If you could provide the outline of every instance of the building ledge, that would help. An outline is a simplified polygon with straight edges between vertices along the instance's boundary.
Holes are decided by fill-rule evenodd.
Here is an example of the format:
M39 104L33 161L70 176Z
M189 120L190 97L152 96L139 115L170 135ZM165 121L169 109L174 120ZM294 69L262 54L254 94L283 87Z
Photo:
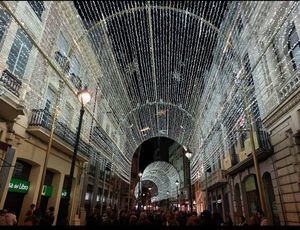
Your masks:
M25 108L17 97L12 93L4 87L3 86L2 93L0 91L0 109L1 107L0 113L0 117L8 121L12 121L19 115L24 115L24 110Z
M253 157L251 153L246 159L240 162L226 170L226 175L232 175L236 174L241 171L249 167L253 166ZM273 154L273 150L268 150L268 151L260 149L259 149L256 151L257 157L258 162L262 162L263 161Z
M30 126L27 128L27 132L28 132L41 140L46 143L49 143L50 139L50 132L46 129L40 126ZM74 147L73 147L67 143L64 142L61 138L54 135L53 138L52 146L70 156L72 156L73 155ZM77 159L80 161L88 161L88 156L84 155L82 152L78 151Z

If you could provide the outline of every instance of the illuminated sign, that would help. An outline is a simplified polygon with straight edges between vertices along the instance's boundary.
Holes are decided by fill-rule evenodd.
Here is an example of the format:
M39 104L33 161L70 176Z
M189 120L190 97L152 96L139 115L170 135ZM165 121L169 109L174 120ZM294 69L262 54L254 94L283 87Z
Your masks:
M10 192L23 193L27 193L29 189L30 182L28 181L12 178L11 179L9 184L9 188L8 191Z

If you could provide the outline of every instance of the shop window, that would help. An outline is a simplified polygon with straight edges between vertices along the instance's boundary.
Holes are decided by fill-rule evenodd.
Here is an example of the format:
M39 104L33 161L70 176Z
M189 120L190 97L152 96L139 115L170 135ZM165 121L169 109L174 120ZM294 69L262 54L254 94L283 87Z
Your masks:
M31 7L39 19L41 20L42 15L45 9L44 2L42 1L27 1L28 3Z
M26 67L28 62L30 53L32 48L32 44L28 37L25 34L21 29L18 29L12 46L8 56L7 63L9 71L19 77L22 78L25 72Z
M300 62L300 43L298 33L297 33L295 25L294 24L291 31L289 34L288 38L288 42L289 54L293 64L293 69L295 70L299 68Z

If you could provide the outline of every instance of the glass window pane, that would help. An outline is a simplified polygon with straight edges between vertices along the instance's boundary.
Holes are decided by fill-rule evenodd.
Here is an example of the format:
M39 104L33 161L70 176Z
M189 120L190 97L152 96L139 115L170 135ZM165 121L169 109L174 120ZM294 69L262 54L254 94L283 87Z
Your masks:
M0 44L3 38L7 28L9 24L10 18L8 14L2 9L0 7Z
M69 46L67 41L64 36L60 33L58 40L58 51L65 56L66 56L68 50L68 46Z
M297 67L298 66L300 65L300 45L298 45L292 50L292 54L294 58L294 61Z
M42 15L42 14L45 9L44 4L44 2L42 1L28 1L29 4L34 11L36 15L37 15L40 20Z
M298 43L299 39L297 32L294 26L292 30L292 31L289 37L290 42L290 46L291 48L294 47L295 44Z
M8 68L14 74L19 77L23 77L26 67L30 53L32 46L32 44L25 34L21 31L23 30L18 29L15 39L10 51L7 62Z

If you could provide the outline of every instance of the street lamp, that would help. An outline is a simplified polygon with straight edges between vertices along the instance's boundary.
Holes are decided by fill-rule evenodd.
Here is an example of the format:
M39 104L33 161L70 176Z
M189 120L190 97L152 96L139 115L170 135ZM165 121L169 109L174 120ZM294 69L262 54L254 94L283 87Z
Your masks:
M139 183L138 198L138 211L140 211L141 207L141 184L142 172L140 172L138 173L139 179Z
M186 158L187 156L188 162L188 173L189 189L189 200L190 210L192 213L193 209L192 194L191 184L191 180L190 165L190 160L192 156L193 155L191 151L188 150L190 149L186 149L185 154Z
M67 183L66 195L64 204L63 215L64 224L68 224L67 222L69 205L70 199L70 195L72 186L72 182L75 166L76 158L80 139L80 135L83 115L85 110L84 111L84 106L91 100L91 96L86 86L85 88L79 91L77 95L80 103L81 103L79 122L77 130L76 138L75 142L74 151L73 153L71 167Z
M179 197L178 190L179 182L177 179L175 183L176 184L177 192L177 208L179 204Z
M167 208L169 211L169 191L167 191Z

